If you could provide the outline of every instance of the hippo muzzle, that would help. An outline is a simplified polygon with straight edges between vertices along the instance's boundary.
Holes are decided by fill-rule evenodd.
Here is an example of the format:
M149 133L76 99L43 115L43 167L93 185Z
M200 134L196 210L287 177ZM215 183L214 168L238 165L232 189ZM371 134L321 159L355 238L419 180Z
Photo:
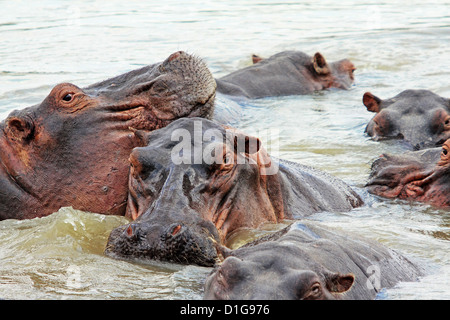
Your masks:
M162 217L157 216L152 219L144 215L136 221L113 230L110 235L107 246L105 250L105 254L110 257L129 260L149 261L153 260L164 261L182 264L194 264L202 266L214 266L218 258L216 248L216 244L218 240L218 235L213 224L210 222L202 220L194 223L176 222L165 224L159 221Z
M450 191L450 139L444 143L443 148L433 148L406 153L399 155L394 155L384 154L373 162L369 179L367 185L368 191L376 195L388 198L395 198L425 202L440 208L450 208L450 199L448 195Z

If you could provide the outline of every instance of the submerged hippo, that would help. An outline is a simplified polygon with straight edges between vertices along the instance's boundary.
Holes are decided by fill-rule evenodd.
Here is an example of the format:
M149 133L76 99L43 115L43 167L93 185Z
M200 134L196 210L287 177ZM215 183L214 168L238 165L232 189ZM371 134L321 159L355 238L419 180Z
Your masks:
M383 197L415 200L429 203L437 207L450 208L450 139L444 143L443 148L435 148L411 152L400 155L383 155L373 163L369 182L367 184L369 192Z
M9 218L22 219L44 216L52 213L64 206L71 206L77 209L99 213L124 215L128 191L129 155L132 149L140 145L141 140L135 137L133 130L152 130L163 127L178 118L195 116L208 118L212 116L216 84L206 65L199 59L183 52L176 52L162 62L144 67L87 87L83 89L68 83L58 84L40 104L18 111L13 111L0 125L0 220Z
M217 91L226 95L250 98L259 98L273 96L300 95L313 93L315 91L331 88L336 88L349 89L354 81L354 77L353 73L355 69L354 65L347 59L342 60L328 64L323 56L318 52L312 57L300 51L285 51L274 55L266 59L262 59L257 56L253 57L253 61L258 62L253 65L236 71L223 77L216 79L217 85Z
M149 146L134 149L130 157L131 167L127 215L136 220L112 231L105 252L110 256L125 259L151 259L207 266L214 265L217 255L215 243L224 243L228 235L239 228L256 228L266 222L276 223L283 219L307 216L318 211L348 211L363 204L361 198L345 183L327 174L299 164L282 160L277 162L268 155L258 139L208 120L191 118L178 120L166 127L143 136Z
M377 114L371 119L366 128L366 133L375 140L388 139L403 139L410 144L415 149L420 149L441 146L446 140L450 138L450 100L439 96L428 90L406 90L392 98L384 100L377 97L370 92L366 92L363 97L363 102L368 110Z
M255 299L262 300L312 300L335 299L374 299L381 288L389 288L401 281L417 281L423 272L421 268L396 252L387 248L376 242L361 238L324 227L317 223L297 222L291 226L271 235L255 241L233 251L223 248L222 254L225 259L222 264L216 267L206 280L204 299L239 300Z

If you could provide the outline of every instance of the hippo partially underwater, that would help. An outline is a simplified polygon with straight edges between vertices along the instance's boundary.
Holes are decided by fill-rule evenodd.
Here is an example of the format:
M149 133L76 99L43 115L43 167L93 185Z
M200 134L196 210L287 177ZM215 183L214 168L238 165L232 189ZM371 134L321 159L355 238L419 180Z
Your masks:
M375 140L392 139L401 139L408 143L412 148L417 150L427 148L440 147L450 136L450 99L442 97L428 90L405 90L392 98L383 100L369 92L366 92L363 97L363 102L368 111L376 113L376 115L371 119L366 128L366 133Z
M320 223L299 221L275 233L233 250L221 247L224 261L213 269L205 284L204 299L237 300L285 300L374 299L383 288L389 288L401 281L416 281L425 273L421 266L402 255L376 242L320 225Z
M369 249L365 243L336 236L311 225L299 235L297 231L281 232L279 238L232 252L222 247L228 236L240 228L256 228L267 222L276 223L286 219L299 219L320 211L342 212L363 205L363 201L355 191L344 182L325 173L302 165L270 157L258 139L213 121L216 89L225 95L250 98L303 94L334 87L348 89L353 82L354 65L349 61L343 60L328 64L319 52L312 57L297 51L282 52L267 59L255 59L255 65L215 80L202 60L180 51L171 55L165 60L83 88L67 83L58 84L40 104L12 112L0 125L0 219L25 219L46 216L65 206L85 211L127 216L135 221L111 231L105 251L108 256L122 259L157 260L214 267L221 256L230 255L208 280L205 298L284 298L301 297L299 292L284 291L284 279L274 276L268 286L283 288L274 295L265 284L256 286L253 292L228 286L229 292L217 293L218 274L234 275L241 270L232 259L256 258L271 261L263 249L257 256L252 254L252 248L268 245L274 257L282 255L272 275L294 262L301 276L287 286L302 285L302 298L334 298L347 291L347 297L373 298L375 292L359 289L368 276L361 268L368 262L380 263L383 272L391 273L383 285L389 286L400 280L409 281L420 274L404 258L376 244L371 244ZM277 246L287 238L293 242L307 242L316 261L300 259L309 255L306 249L293 258L290 251ZM333 248L333 254L324 254L322 244ZM232 278L245 286L245 277ZM364 260L357 270L352 264L360 263L359 258ZM447 121L438 129L446 132ZM266 270L255 268L262 277ZM440 132L439 141L447 134ZM440 167L435 172L443 173Z
M123 215L127 204L128 156L133 148L141 145L141 140L134 136L135 130L154 130L165 126L176 119L184 117L203 117L209 119L218 115L214 111L214 101L217 85L205 63L200 59L180 51L173 54L164 61L97 83L82 89L72 84L65 83L57 85L40 104L13 112L0 125L0 220L11 218L24 219L44 216L52 213L64 206L71 206L77 209L99 213ZM305 85L305 72L316 72L314 79L331 83L338 83L333 79L342 78L344 83L348 83L347 78L352 79L353 66L346 61L328 65L319 53L313 59L300 52L284 52L258 63L263 69L274 73L258 79L259 83L271 82L274 87L291 87L290 80L299 82L300 86ZM283 64L292 59L300 61L303 76L295 78L299 70L291 69L293 76L284 73ZM264 96L305 93L303 91L273 92L262 86L257 96ZM217 83L223 83L227 79L218 79ZM308 76L308 81L310 87L312 78Z
M117 228L111 232L105 252L109 256L123 259L158 260L206 266L213 266L217 260L216 243L223 244L229 234L240 228L256 228L267 222L276 223L284 219L301 218L320 211L348 211L363 204L358 194L342 181L323 172L296 163L270 158L258 139L206 119L198 118L176 120L165 128L141 135L148 146L134 149L130 157L131 166L127 215L136 220L128 224Z
M217 91L223 94L231 96L250 98L252 99L273 96L299 95L310 94L316 91L333 88L349 89L354 81L354 77L353 73L356 68L348 59L327 63L323 55L318 52L312 57L300 51L283 51L265 59L253 57L254 65L238 70L216 80L217 84Z
M417 151L413 151L397 155L393 155L385 154L373 162L370 177L367 185L369 192L387 198L396 198L408 200L425 202L437 207L450 209L450 138L444 144L442 148L433 148Z
M64 206L70 206L81 210L106 214L124 215L128 193L129 156L132 149L140 145L141 140L135 137L134 130L153 130L163 127L178 118L191 116L212 118L216 84L205 62L183 52L176 52L162 62L147 66L81 89L73 84L65 83L57 85L40 104L17 111L13 111L0 125L0 220L9 218L22 219L44 216L52 213Z

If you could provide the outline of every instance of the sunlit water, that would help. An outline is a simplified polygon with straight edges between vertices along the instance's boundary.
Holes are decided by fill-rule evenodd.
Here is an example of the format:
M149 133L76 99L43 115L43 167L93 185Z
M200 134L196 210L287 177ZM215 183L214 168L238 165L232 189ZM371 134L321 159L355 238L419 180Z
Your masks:
M282 1L170 1L157 1L1 1L0 26L0 119L4 119L10 112L40 102L55 84L67 81L84 86L141 66L163 60L174 51L183 50L203 58L217 78L250 63L250 54L256 53L266 57L283 50L301 50L312 55L318 50L330 61L348 58L357 66L355 85L349 91L331 90L306 96L263 99L245 102L238 126L248 132L259 136L274 155L316 167L340 177L357 189L367 202L365 206L347 213L319 213L310 219L375 239L425 264L430 274L416 283L404 283L386 292L384 297L390 299L450 299L450 216L448 211L434 209L427 205L381 199L368 195L364 189L372 160L384 152L402 153L406 147L397 142L374 142L364 135L364 127L372 116L361 103L363 93L368 90L382 98L392 97L404 89L429 89L444 97L450 97L449 71L450 45L450 27L449 2L398 1L380 4L374 1ZM25 299L198 299L202 297L203 281L211 269L162 263L147 265L113 260L104 256L103 251L110 230L128 221L122 217L107 217L65 208L48 217L26 221L0 221L0 298ZM237 241L245 241L252 237L247 233ZM218 104L227 104L226 98L218 97Z

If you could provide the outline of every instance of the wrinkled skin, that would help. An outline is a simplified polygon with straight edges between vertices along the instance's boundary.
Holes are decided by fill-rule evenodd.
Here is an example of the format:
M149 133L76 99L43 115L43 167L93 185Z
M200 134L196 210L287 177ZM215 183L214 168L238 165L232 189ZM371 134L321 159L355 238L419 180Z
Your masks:
M377 243L322 226L318 223L297 222L289 227L232 251L224 248L222 253L225 259L222 264L214 269L206 280L204 299L227 300L320 300L343 299L374 299L380 289L394 286L398 281L416 281L422 273L421 269L399 254ZM374 273L378 269L380 277L379 285L369 279Z
M328 64L323 56L319 52L312 57L300 51L285 51L274 55L266 59L263 59L257 56L253 56L254 65L241 69L221 78L216 79L217 85L217 91L226 95L250 98L259 98L273 96L300 95L310 94L316 91L333 88L349 89L354 81L354 77L353 73L355 69L354 65L350 61L346 59Z
M439 96L427 90L406 90L392 98L383 100L369 92L366 92L363 97L363 102L368 111L376 113L366 127L366 133L375 140L392 139L402 139L411 145L413 149L417 150L425 148L442 146L445 141L450 138L450 100Z
M264 149L258 139L233 129L226 131L224 127L211 121L199 118L177 120L168 126L143 137L149 142L147 147L134 149L130 156L131 168L127 216L136 220L128 225L122 226L111 232L105 253L110 256L125 259L161 260L189 264L213 266L217 260L216 243L223 244L230 233L241 228L256 228L267 222L276 223L286 218L300 217L321 211L347 211L362 204L361 199L351 188L341 181L326 174L301 165L281 160L278 171L274 170L274 162ZM173 149L178 154L179 137L172 141L171 135L181 131L189 135L184 152L189 149L197 153L187 153L192 164L177 164L172 158ZM213 131L218 138L214 142L210 135ZM201 155L215 155L208 160ZM193 160L196 154L201 161Z
M443 148L435 148L406 153L401 155L383 155L373 163L370 177L367 185L369 192L383 197L404 199L429 203L437 207L450 209L450 139L444 143Z
M132 149L142 144L141 140L134 135L135 130L154 130L165 126L176 119L189 116L212 117L215 92L215 82L207 67L202 61L183 52L176 52L162 62L136 70L82 89L70 83L58 84L40 104L18 111L13 111L0 125L0 220L9 218L22 219L46 216L66 205L81 210L106 214L124 215L128 191L129 155Z

